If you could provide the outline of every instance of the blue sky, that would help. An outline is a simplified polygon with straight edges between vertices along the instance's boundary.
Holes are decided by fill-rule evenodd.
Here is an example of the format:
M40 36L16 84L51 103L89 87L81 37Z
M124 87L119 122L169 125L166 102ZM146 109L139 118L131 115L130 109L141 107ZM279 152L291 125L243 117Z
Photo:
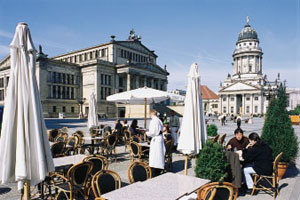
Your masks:
M158 64L162 66L167 63L167 68L170 73L168 89L184 89L187 81L186 75L192 62L198 62L201 77L201 82L217 92L220 81L224 80L228 73L232 73L232 55L238 35L246 22L246 16L250 17L250 23L257 31L264 54L263 59L263 73L267 74L270 80L277 76L277 72L281 72L281 78L286 79L289 87L300 87L300 0L253 0L249 1L229 0L155 0L148 1L138 0L43 0L30 1L0 0L0 60L9 53L9 45L18 22L23 21L29 25L33 39L36 45L41 44L45 53L52 56L110 41L110 35L116 35L116 39L122 40L127 38L130 29L134 28L137 34L142 36L142 43L154 50L158 56Z

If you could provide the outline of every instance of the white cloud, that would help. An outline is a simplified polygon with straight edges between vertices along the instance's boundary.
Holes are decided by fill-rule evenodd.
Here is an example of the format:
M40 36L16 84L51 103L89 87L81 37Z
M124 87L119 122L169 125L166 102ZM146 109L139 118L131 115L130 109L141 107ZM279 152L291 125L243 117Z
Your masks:
M13 34L4 30L0 30L0 37L11 38L13 38Z

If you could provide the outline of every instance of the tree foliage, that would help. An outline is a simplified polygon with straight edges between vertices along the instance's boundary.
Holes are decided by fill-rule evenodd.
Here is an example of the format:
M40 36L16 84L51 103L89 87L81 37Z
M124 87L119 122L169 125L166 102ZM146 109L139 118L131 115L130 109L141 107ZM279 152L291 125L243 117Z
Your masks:
M207 126L207 135L213 137L217 135L218 129L216 125L212 124L208 125Z
M289 116L287 109L286 110L287 104L287 99L286 92L285 88L281 85L279 89L277 98L272 98L266 114L266 120L265 120L262 132L262 139L269 145L273 152L273 157L274 159L280 152L284 152L281 160L283 162L289 162L297 157L298 149L298 144L297 137L294 132Z
M227 176L227 169L228 165L225 154L224 149L220 144L211 142L212 141L208 141L204 146L197 157L195 171L196 176L200 178L208 179L212 181L223 181Z

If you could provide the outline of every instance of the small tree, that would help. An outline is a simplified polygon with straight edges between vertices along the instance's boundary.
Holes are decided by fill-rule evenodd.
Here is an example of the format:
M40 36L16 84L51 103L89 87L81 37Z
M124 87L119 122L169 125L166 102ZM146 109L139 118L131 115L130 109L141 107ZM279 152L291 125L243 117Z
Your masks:
M208 179L212 181L223 181L227 176L227 169L228 165L225 154L224 149L220 144L211 142L212 141L208 141L204 146L197 157L195 171L196 176L200 178Z
M282 160L280 161L289 163L292 160L296 158L298 151L298 144L297 137L294 132L291 122L289 118L288 111L286 110L287 104L287 99L286 92L285 88L281 85L279 89L277 98L272 98L268 109L266 115L266 120L265 120L262 132L262 139L269 145L273 152L273 159L281 152L283 152Z
M207 126L207 135L213 137L217 135L218 129L216 125L212 124L208 125Z

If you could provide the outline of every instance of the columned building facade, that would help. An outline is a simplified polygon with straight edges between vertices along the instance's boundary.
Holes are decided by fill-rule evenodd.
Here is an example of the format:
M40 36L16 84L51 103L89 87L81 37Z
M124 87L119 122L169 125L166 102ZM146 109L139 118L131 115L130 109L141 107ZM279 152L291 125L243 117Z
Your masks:
M269 99L272 93L278 89L280 82L280 74L273 83L267 79L267 76L262 74L262 60L263 52L259 44L259 40L257 32L250 26L248 16L246 24L240 33L233 54L233 74L228 74L227 79L220 83L219 92L219 113L230 115L261 115L265 114L269 103Z
M106 97L112 94L121 92L145 86L166 91L168 82L167 78L169 74L166 69L166 66L163 68L156 64L157 55L141 43L141 37L137 36L132 29L129 36L126 40L117 41L113 35L109 42L95 46L75 51L49 58L43 53L41 47L37 61L37 77L40 89L41 98L44 111L45 117L58 117L59 112L65 113L66 117L77 117L82 109L83 115L87 115L89 109L88 105L90 95L93 91L96 95L98 106L98 113L100 116L105 115L108 117L131 117L127 113L132 113L135 109L126 107L125 105L107 102ZM9 75L10 67L9 56L0 61L0 104L4 104L5 93ZM2 76L4 81L1 86L1 80Z

